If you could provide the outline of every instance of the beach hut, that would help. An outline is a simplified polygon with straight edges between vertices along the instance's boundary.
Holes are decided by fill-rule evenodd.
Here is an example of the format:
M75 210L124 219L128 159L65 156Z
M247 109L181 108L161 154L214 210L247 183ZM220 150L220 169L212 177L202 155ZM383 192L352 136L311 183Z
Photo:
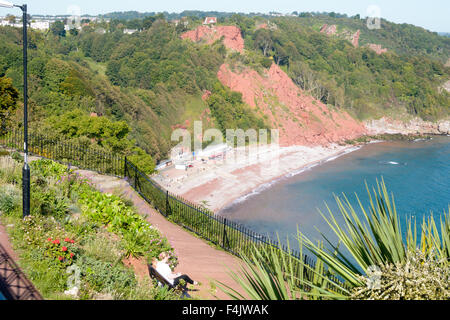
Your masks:
M211 145L201 150L197 153L197 158L208 158L221 156L226 154L227 151L230 147L225 143L221 143L223 144L219 144Z
M172 164L173 166L173 161L171 160L166 160L162 161L157 165L155 169L159 171L171 166Z

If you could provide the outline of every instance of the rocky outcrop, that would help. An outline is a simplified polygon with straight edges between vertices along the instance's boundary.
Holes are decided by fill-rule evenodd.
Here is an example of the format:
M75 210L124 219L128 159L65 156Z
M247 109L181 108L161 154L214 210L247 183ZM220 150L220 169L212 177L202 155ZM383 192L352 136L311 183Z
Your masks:
M433 122L425 121L421 119L417 118L407 121L394 120L384 117L378 120L374 120L366 121L365 125L370 135L386 134L402 134L406 135L413 134L425 134L450 135L450 120L442 120L438 122Z
M386 48L382 48L382 46L378 44L373 44L371 43L367 45L368 48L374 51L379 55L380 55L387 52L388 50Z
M354 33L348 30L344 30L340 33L337 32L337 26L335 25L329 25L325 24L321 27L320 31L321 33L325 33L327 35L333 35L344 38L351 42L355 47L359 47L359 41L361 32L358 30Z
M335 25L330 25L324 24L321 29L320 32L329 35L335 35L337 32L337 26Z
M244 48L244 41L241 34L241 30L237 27L233 26L199 26L194 30L188 31L182 34L181 37L183 39L189 39L195 42L205 41L207 44L211 44L223 37L223 42L226 47L233 50L238 51L242 53Z
M360 31L361 30L357 30L357 32L353 34L351 42L352 42L353 46L357 48L358 47L359 47Z
M204 90L202 97L202 100L205 101L210 97L212 93L210 93L212 92L208 90Z
M242 93L243 100L248 104L266 116L272 128L279 128L281 146L304 145L324 145L356 138L366 133L365 127L344 111L331 110L321 102L304 93L300 88L296 86L286 73L274 63L270 69L265 71L262 75L252 69L246 68L234 72L228 65L222 65L218 73L218 77L221 82L232 90Z
M268 24L266 23L260 23L262 24L258 24L255 29L257 30L262 29L268 29Z

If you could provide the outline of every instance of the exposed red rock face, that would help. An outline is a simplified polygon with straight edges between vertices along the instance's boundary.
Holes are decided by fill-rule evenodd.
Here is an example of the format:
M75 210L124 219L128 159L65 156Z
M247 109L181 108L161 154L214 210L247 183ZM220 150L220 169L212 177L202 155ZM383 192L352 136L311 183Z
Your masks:
M227 48L241 52L243 52L244 46L244 41L241 34L241 30L237 27L233 26L216 26L218 27L198 26L197 29L185 32L181 36L182 39L189 39L195 42L205 41L207 44L211 44L220 39L224 37L223 43Z
M343 37L350 41L355 47L359 47L359 43L360 35L361 34L360 30L357 30L357 32L353 34L348 30L345 30L338 34L336 25L330 25L324 24L320 30L321 33L325 33L327 35L334 35Z
M204 90L204 92L202 96L202 100L205 101L210 97L212 93L210 93L212 92L208 90Z
M337 27L336 25L332 25L328 26L327 24L324 24L321 29L320 32L322 33L326 33L328 35L333 35L337 33Z
M365 127L344 111L331 110L321 102L305 94L300 88L296 86L286 73L274 63L268 71L262 76L255 71L247 68L240 72L232 71L228 65L222 65L218 73L219 80L233 91L241 92L244 100L248 105L259 109L266 115L272 127L280 130L280 146L303 145L324 145L335 142L339 142L358 137L366 133Z
M206 108L201 114L200 118L203 120L206 120L206 124L207 122L210 126L211 125L213 124L212 120L210 116L211 116L211 110L208 108Z
M256 26L256 30L263 29L268 29L268 25L267 23L264 23L260 24Z
M382 48L382 46L378 44L368 44L368 48L369 48L374 51L379 55L380 55L387 52L388 50L386 48Z
M351 41L354 47L359 47L360 31L359 29L354 35L353 33L352 40L353 41Z

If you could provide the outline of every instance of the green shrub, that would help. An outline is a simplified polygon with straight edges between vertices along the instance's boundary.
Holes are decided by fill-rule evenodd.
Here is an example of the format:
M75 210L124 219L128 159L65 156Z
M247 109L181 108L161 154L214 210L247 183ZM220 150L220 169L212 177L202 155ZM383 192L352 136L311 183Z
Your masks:
M53 177L59 179L63 176L69 173L68 167L51 160L44 159L40 159L30 163L31 170L32 170L34 175L37 175L45 178L49 177Z
M100 234L99 233L90 236L85 243L83 247L84 251L84 255L89 257L98 259L113 264L117 262L122 256L121 250L117 241L115 241L105 234Z
M0 157L0 184L11 184L15 185L21 183L22 177L22 172L21 167L16 161L9 157Z
M42 188L32 185L31 200L31 211L33 215L47 215L52 216L58 219L62 219L69 213L68 206L68 200L58 190L46 188L43 191Z
M20 194L16 187L12 185L2 185L4 186L0 186L0 212L3 212L4 214L8 214L12 212L20 206L20 203L21 199Z
M53 260L45 259L44 248L32 248L32 250L22 250L20 255L21 263L21 267L28 277L33 283L42 295L46 298L52 299L55 294L64 292L67 288L67 284L68 274L59 267L59 263Z
M20 162L24 162L24 158L23 157L19 152L15 151L11 153L11 156L15 161Z
M92 221L108 226L108 230L120 236L121 236L121 244L127 257L130 256L136 257L145 256L149 260L157 256L162 252L169 252L172 250L166 239L161 239L159 232L155 229L131 208L127 206L118 196L102 193L84 185L78 192L78 200L81 205L82 214ZM176 256L172 254L171 264L176 267L177 261Z
M106 292L111 293L115 291L123 291L128 289L137 285L137 281L132 270L128 269L121 265L114 265L108 262L98 260L90 257L82 256L78 265L81 267L81 276L87 283L89 287L89 290L93 290L99 292Z

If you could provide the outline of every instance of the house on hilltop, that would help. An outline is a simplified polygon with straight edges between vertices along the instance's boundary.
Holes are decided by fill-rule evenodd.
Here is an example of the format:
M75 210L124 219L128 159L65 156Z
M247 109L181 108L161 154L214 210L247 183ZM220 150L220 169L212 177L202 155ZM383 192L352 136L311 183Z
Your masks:
M206 17L203 23L203 25L207 25L216 24L217 22L217 17Z

